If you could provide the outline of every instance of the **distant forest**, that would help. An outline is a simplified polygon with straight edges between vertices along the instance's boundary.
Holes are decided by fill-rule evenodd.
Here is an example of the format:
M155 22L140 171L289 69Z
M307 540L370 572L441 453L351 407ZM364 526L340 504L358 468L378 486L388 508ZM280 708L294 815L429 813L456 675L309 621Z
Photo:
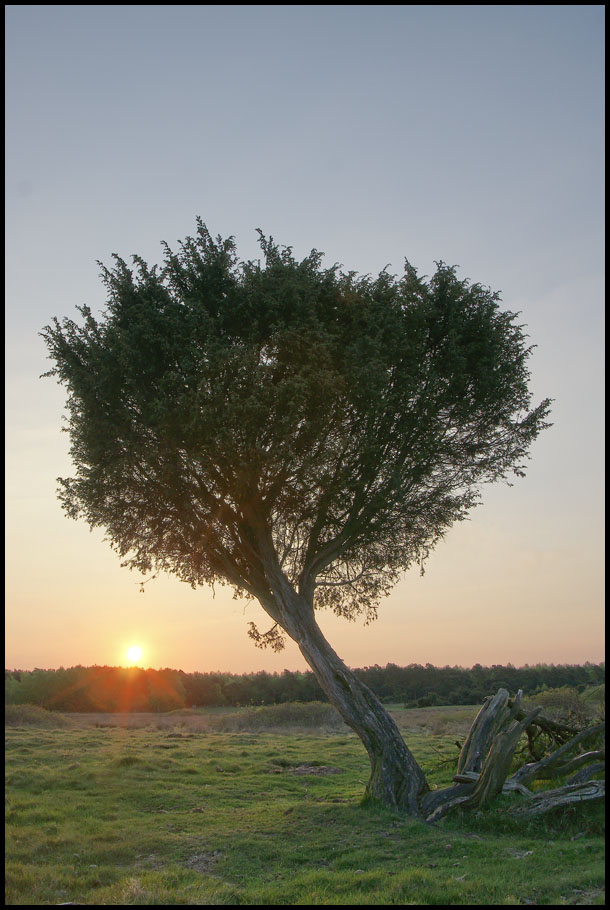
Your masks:
M165 712L188 707L217 706L254 706L293 702L327 701L312 672L296 672L285 670L281 673L260 672L240 675L220 672L191 673L170 669L148 669L99 666L87 667L77 666L66 669L22 671L5 670L5 698L7 704L33 704L48 709L66 712ZM411 664L405 667L389 664L384 667L377 665L355 670L356 675L385 703L416 707L447 705L478 704L502 687L514 694L521 688L526 696L565 686L580 690L605 682L605 664L587 663L583 665L558 665L540 664L518 668L511 665L484 667L478 664L471 668Z

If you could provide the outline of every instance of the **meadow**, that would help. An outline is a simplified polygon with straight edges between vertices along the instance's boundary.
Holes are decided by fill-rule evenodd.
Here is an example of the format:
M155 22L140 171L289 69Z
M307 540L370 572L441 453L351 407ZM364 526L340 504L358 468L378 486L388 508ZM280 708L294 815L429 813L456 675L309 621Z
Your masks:
M252 709L215 709L139 715L60 715L18 705L6 713L6 904L11 905L83 904L426 905L604 904L603 807L593 803L525 823L506 816L505 807L519 796L501 796L490 809L467 816L453 815L434 825L419 823L394 812L361 803L369 762L362 745L329 705L294 704ZM433 786L450 784L461 741L479 707L405 709L389 707Z

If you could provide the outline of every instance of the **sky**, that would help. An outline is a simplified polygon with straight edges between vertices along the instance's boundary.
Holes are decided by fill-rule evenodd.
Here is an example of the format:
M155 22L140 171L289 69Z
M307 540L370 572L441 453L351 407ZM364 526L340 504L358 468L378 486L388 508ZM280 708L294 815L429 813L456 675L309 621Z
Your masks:
M321 611L318 623L348 666L576 663L603 661L603 250L604 7L599 5L273 5L7 6L6 24L6 668L126 665L128 646L141 646L144 666L241 673L307 669L294 643L278 654L256 649L246 633L251 620L263 631L272 624L257 604L233 599L230 588L192 588L163 575L140 591L139 576L123 567L99 531L65 517L56 498L57 476L72 476L68 434L61 431L66 391L52 379L38 377L51 366L39 331L55 317L80 319L75 307L86 303L98 315L107 301L96 259L110 266L112 253L161 263L163 239L173 248L194 231L199 214L213 235L235 236L240 259L259 258L257 227L302 258L314 247L326 254L322 264L375 275L385 267L400 275L407 257L421 275L433 275L436 260L459 266L457 275L501 292L502 307L518 313L535 347L530 363L533 404L551 397L553 426L535 440L525 479L483 488L482 504L433 551L424 576L410 570L379 607L379 619L368 628Z

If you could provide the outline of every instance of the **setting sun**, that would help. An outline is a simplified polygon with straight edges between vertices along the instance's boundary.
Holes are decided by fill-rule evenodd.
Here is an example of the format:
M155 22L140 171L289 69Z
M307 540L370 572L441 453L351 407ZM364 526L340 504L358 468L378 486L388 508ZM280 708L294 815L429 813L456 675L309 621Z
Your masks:
M127 656L129 663L133 665L136 664L141 660L143 652L141 647L137 645L131 645L127 650Z

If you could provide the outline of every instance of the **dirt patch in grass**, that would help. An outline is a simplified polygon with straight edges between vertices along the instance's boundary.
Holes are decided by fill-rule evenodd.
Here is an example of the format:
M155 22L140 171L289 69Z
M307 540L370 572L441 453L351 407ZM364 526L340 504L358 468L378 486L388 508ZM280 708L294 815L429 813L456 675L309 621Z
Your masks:
M573 889L572 892L566 895L562 895L562 899L569 905L594 905L605 893L605 889L595 889L587 890Z
M201 873L208 874L212 873L222 854L217 850L207 853L201 853L192 855L185 863L187 867Z
M342 769L338 767L304 763L291 768L287 769L288 773L296 774L319 775L323 776L333 774L342 773Z

